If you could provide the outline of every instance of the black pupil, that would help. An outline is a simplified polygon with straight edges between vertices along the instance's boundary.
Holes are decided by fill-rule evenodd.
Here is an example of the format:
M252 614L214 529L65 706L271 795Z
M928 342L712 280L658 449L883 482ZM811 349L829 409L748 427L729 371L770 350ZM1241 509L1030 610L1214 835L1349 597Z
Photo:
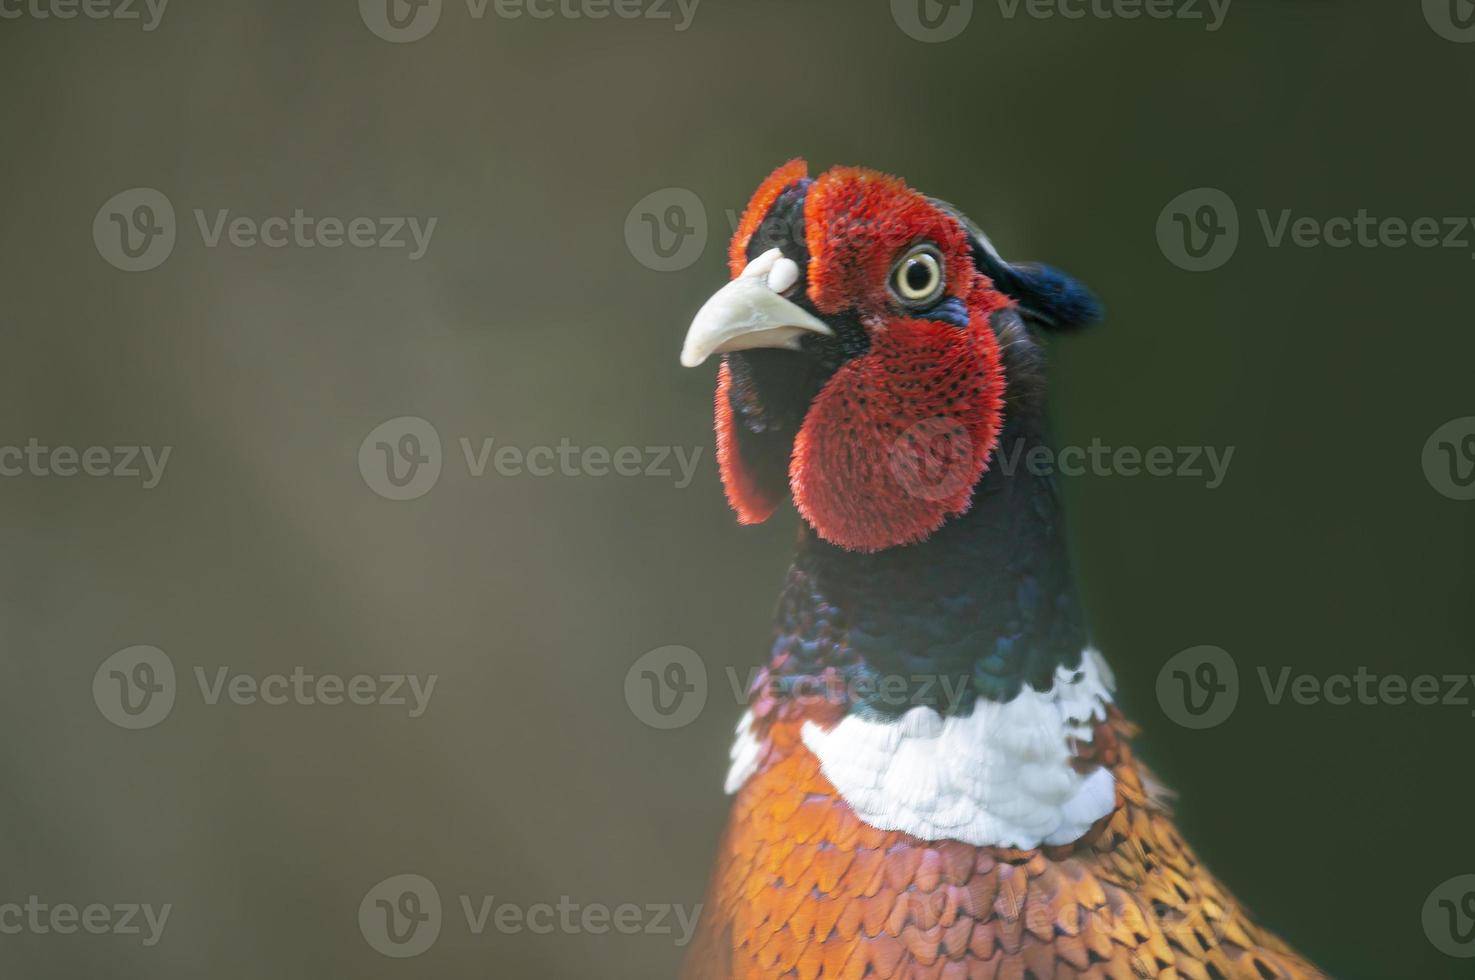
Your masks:
M905 274L908 287L913 293L921 293L929 291L933 284L933 274L931 266L919 259L912 259L908 264Z

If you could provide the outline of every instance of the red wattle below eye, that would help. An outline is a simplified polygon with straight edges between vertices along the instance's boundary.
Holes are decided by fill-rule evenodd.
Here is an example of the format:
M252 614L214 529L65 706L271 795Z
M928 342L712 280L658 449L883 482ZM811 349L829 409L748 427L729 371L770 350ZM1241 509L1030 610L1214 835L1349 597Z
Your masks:
M963 330L935 321L902 319L877 332L869 353L842 366L814 401L797 436L790 465L790 486L798 511L823 539L850 550L868 552L922 540L939 528L948 517L965 512L998 438L1002 420L1004 381L998 342L988 327ZM973 322L987 322L986 314Z

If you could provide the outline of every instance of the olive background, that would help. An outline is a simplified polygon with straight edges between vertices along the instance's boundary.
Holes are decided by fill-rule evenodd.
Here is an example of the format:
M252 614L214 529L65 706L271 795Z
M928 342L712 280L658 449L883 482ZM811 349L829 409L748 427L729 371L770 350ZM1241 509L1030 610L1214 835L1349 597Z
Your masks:
M1436 494L1420 464L1426 438L1447 420L1472 415L1471 249L1269 247L1255 215L1475 216L1470 189L1475 48L1437 36L1416 0L1236 0L1218 32L1193 21L1007 17L982 0L961 37L934 45L907 36L884 1L703 0L688 30L660 20L472 18L451 0L436 31L408 45L375 37L351 3L174 3L154 32L116 21L1 20L0 444L173 446L163 481L22 476L0 479L0 605L7 669L0 690L0 901L173 903L163 942L85 935L0 935L0 976L29 978L654 977L673 975L681 954L669 935L468 934L455 896L588 904L699 903L728 802L720 790L738 704L726 681L762 660L796 517L740 529L725 507L711 455L712 366L682 371L675 358L689 317L724 280L728 214L785 158L880 167L966 210L1010 257L1049 260L1090 282L1110 309L1105 324L1051 344L1052 409L1061 444L1235 446L1227 480L1086 475L1064 481L1096 641L1113 662L1142 755L1177 792L1183 833L1258 916L1337 977L1468 977L1471 963L1439 954L1420 925L1423 901L1445 879L1474 872L1471 706L1269 705L1255 672L1469 673L1472 504ZM437 216L430 250L205 248L192 209L236 215ZM205 704L194 667L250 673L438 674L430 708ZM456 439L520 445L703 447L696 478L470 476ZM417 960L383 958L358 933L357 907L376 881L410 871L435 881L447 909L440 940ZM135 643L159 646L180 671L178 702L159 726L127 732L102 717L90 694L102 660ZM1232 718L1203 732L1174 725L1154 696L1158 670L1176 652L1205 643L1232 653L1244 688ZM175 252L152 272L119 272L93 247L93 216L119 190L157 187L179 212ZM700 653L712 683L697 721L673 732L648 728L625 702L625 673L644 652L675 643ZM445 443L440 482L413 502L383 499L359 475L359 443L385 419L425 417ZM1154 226L1168 201L1198 186L1222 189L1237 203L1243 237L1226 266L1190 274L1159 251ZM700 259L673 273L650 270L626 243L626 219L647 194L674 186L701 198L710 230Z

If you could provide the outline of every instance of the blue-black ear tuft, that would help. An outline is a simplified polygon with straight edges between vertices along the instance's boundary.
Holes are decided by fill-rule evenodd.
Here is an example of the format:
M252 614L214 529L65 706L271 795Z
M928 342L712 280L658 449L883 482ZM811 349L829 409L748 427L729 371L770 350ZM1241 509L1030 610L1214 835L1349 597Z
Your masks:
M1066 331L1081 328L1100 321L1105 316L1102 304L1086 286L1066 273L1047 265L1032 263L1010 263L1001 257L985 233L957 209L945 202L934 199L934 203L957 218L967 232L975 265L993 281L995 287L1016 301L1023 316L1035 327L1050 331Z
M1099 300L1085 285L1063 272L1048 265L1030 263L1012 264L1003 263L1001 268L984 271L995 280L996 286L1016 300L1024 314L1042 328L1057 331L1073 330L1099 322L1104 317L1104 310Z

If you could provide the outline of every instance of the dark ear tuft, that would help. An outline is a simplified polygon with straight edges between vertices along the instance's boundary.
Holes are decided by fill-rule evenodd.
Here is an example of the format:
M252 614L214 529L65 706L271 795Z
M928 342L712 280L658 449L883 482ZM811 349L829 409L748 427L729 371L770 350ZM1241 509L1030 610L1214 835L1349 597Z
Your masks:
M1016 299L1025 315L1045 329L1059 331L1077 329L1099 322L1104 316L1103 307L1095 295L1079 281L1048 265L1025 263L1010 265L1001 263L1002 267L997 270L983 269L1004 292Z
M1085 285L1063 272L1048 265L1029 263L1011 264L1002 258L982 229L951 205L941 201L933 202L956 217L968 233L975 266L994 282L995 287L1015 300L1025 318L1038 328L1051 331L1067 331L1087 326L1100 321L1105 314L1101 303Z

